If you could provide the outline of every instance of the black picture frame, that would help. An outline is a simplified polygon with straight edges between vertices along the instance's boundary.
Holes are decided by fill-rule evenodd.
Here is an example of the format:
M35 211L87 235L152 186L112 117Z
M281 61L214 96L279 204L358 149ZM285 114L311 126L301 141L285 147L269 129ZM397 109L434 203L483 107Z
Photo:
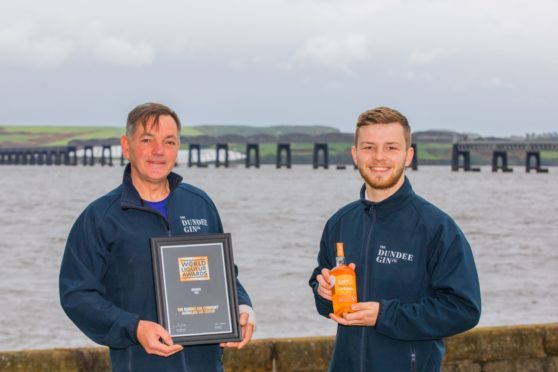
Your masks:
M151 248L158 319L159 323L169 332L174 342L183 345L194 345L241 341L236 282L231 237L228 233L202 235L185 235L173 237L151 237Z

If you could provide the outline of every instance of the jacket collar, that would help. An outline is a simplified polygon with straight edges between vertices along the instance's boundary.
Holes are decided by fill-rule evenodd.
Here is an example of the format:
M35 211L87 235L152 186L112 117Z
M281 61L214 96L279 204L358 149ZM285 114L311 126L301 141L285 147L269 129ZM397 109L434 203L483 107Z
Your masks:
M131 173L131 166L132 165L128 164L124 171L122 186L122 192L120 204L122 208L137 207L143 208L143 201L137 191L132 182ZM179 186L183 178L179 175L171 171L167 177L169 184L170 192L169 196L173 194L174 190Z
M364 183L360 191L360 199L363 205L368 212L372 208L380 213L388 213L396 210L407 204L415 194L409 181L406 175L402 186L392 195L386 199L379 202L374 202L367 200L365 194L366 190L366 186Z

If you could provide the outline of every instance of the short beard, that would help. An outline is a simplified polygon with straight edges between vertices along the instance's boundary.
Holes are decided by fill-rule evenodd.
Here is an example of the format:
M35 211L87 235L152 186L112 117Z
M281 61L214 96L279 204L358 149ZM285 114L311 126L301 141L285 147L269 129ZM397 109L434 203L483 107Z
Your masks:
M373 189L382 190L389 189L395 186L400 180L403 177L405 169L405 164L400 168L396 169L396 173L392 175L386 179L374 179L367 171L367 166L359 166L358 169L361 176L364 180L367 185Z

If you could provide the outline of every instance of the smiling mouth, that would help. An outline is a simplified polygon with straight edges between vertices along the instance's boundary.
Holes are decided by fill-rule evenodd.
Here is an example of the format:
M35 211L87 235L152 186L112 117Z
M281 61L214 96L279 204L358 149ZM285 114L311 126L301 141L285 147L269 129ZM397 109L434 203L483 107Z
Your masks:
M165 165L166 163L167 162L159 161L148 161L146 162L152 165Z
M369 166L368 169L374 172L384 172L390 170L390 167L384 166Z

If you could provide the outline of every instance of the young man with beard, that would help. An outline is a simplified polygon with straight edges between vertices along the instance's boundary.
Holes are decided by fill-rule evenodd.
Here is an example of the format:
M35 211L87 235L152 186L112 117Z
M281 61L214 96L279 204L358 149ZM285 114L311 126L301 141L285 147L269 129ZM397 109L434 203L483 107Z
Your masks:
M363 113L358 118L352 155L364 182L359 199L343 207L328 220L321 239L317 266L310 279L318 312L338 323L336 343L329 371L440 371L444 351L443 338L468 330L478 324L481 308L479 281L471 249L461 230L448 215L413 192L410 182L405 176L405 168L410 165L413 157L410 127L406 118L397 111L384 106ZM335 266L336 242L343 242L346 260L356 270L358 303L352 305L352 310L339 316L333 315L330 270Z
M125 169L122 185L91 203L79 217L72 228L68 238L61 267L59 281L60 298L63 309L75 324L93 341L109 347L113 371L171 371L196 372L223 371L222 347L242 348L250 341L255 324L254 316L249 296L237 279L238 300L243 340L238 342L183 347L174 343L167 330L157 323L156 303L150 247L150 237L173 236L189 233L183 228L182 219L201 221L197 234L222 233L223 229L216 207L207 194L198 188L182 182L182 177L172 172L180 146L180 121L175 112L162 104L148 103L138 106L129 113L125 133L121 139L122 151L130 163Z

